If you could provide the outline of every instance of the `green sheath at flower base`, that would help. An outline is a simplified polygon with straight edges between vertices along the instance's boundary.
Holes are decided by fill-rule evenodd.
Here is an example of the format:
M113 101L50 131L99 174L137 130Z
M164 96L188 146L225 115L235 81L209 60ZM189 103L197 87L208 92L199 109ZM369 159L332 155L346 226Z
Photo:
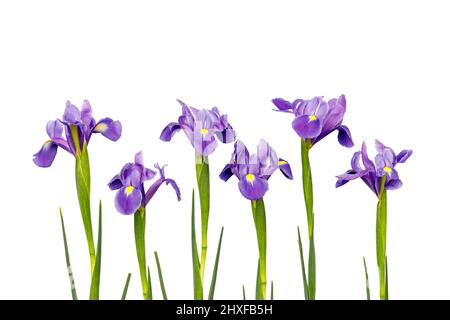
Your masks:
M202 246L201 251L200 272L202 283L203 284L205 268L207 252L207 243L208 227L210 207L210 185L209 168L208 157L200 154L196 153L196 174L198 186L198 190L200 199L201 215Z
M388 296L387 287L388 289L387 276L386 251L387 216L387 193L384 187L386 180L386 176L383 176L381 180L381 185L379 198L377 206L376 225L376 241L377 259L377 263L379 271L380 291L380 300L387 300Z
M134 222L135 242L141 280L142 289L144 300L148 299L149 290L148 285L147 271L145 241L145 231L146 215L146 211L144 207L140 207L134 215Z
M251 203L254 221L257 235L259 254L259 264L258 269L259 277L259 284L256 286L260 288L260 294L258 298L262 300L266 300L266 286L267 282L266 275L266 253L267 249L266 228L266 218L264 202L262 198L257 200L252 200Z
M76 166L75 170L77 194L84 227L89 251L91 267L91 273L93 272L95 264L95 248L92 227L90 199L90 170L89 157L87 149L87 144L85 144L82 150L78 152L75 157L76 161ZM77 132L75 129L72 134L77 136ZM79 150L79 146L77 146L77 150ZM75 139L76 142L79 139Z
M316 262L315 255L314 232L314 223L313 200L313 187L311 169L309 157L309 151L312 146L311 140L309 139L305 140L301 138L301 150L302 170L303 190L307 216L308 227L309 247L308 270L308 300L315 300L316 282Z

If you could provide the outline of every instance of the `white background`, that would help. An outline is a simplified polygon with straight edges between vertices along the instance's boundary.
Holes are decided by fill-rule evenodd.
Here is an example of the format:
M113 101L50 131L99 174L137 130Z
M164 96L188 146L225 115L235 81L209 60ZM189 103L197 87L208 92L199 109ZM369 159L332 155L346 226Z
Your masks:
M179 183L183 198L179 204L172 190L163 186L148 207L148 252L156 298L161 298L152 251L159 251L169 298L192 299L192 280L190 242L190 192L195 185L194 152L183 133L176 135L170 144L158 140L162 128L180 114L177 97L196 107L218 106L228 117L241 139L254 151L259 138L265 138L292 165L295 181L288 181L278 172L270 179L270 190L265 197L268 223L268 277L275 282L275 296L279 299L303 299L296 229L297 224L306 233L306 221L301 191L300 142L291 126L291 116L272 112L271 98L280 97L290 99L320 95L330 98L346 93L347 111L344 121L351 129L356 145L351 151L338 145L335 132L315 146L311 153L315 194L317 269L317 299L365 299L365 288L362 257L367 257L373 297L377 296L378 285L375 251L375 197L361 181L353 182L340 189L334 189L335 176L348 170L352 154L365 138L373 156L373 141L376 137L398 152L406 147L415 150L408 163L397 166L405 186L388 194L388 248L391 299L450 298L450 232L448 150L448 99L450 60L448 8L445 1L275 1L90 1L2 1L0 5L0 91L1 119L0 299L70 299L58 210L62 206L65 217L73 268L80 298L87 298L89 288L87 247L76 198L73 156L60 150L52 167L44 170L33 165L32 156L46 140L45 122L61 116L67 99L79 106L84 98L90 99L96 119L109 116L123 123L123 137L115 144L96 134L89 145L92 175L92 206L94 211L100 198L104 205L104 235L101 298L119 299L127 272L133 272L128 298L142 298L134 245L132 216L121 216L113 206L114 193L106 187L110 178L141 149L149 168L156 161L169 164L167 174ZM226 227L215 298L240 299L242 283L252 297L257 263L257 245L249 202L240 195L235 177L225 184L217 176L228 160L233 146L223 145L210 157L212 205L209 234L210 247L206 278L209 283L220 227ZM97 217L94 213L94 227L97 233Z

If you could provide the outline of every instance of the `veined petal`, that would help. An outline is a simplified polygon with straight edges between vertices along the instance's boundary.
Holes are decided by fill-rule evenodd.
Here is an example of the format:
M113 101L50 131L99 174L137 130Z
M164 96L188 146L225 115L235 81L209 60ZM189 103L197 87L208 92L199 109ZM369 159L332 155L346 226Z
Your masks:
M62 137L63 129L63 124L58 120L48 121L46 128L47 133L51 140L52 139L56 138L60 138Z
M88 100L84 100L81 109L81 119L82 123L86 126L86 131L91 131L92 129L95 125L95 121L92 115L92 109Z
M63 116L63 121L64 121L70 124L80 124L81 122L81 114L79 109L69 101L67 101L66 104L65 110Z
M324 121L325 118L328 113L329 109L328 103L324 100L322 99L317 109L314 114L316 115L316 117L322 121Z
M320 120L316 118L310 118L312 117L308 115L304 115L295 118L292 123L293 128L299 136L305 139L308 139L317 137L320 133L322 128Z
M115 199L115 206L118 211L123 214L127 215L134 214L137 210L141 204L142 198L142 194L139 188L136 188L130 185L125 187L120 188L117 193Z
M239 182L238 186L240 191L245 198L249 200L256 200L262 198L269 188L267 180L261 178L255 175L251 174L247 174L247 175L243 177Z
M292 103L284 99L280 98L274 98L273 100L272 98L272 103L279 109L274 111L290 112L293 112L293 108Z
M407 159L412 155L413 151L411 150L402 150L396 157L396 162L398 163L402 163L406 162Z
M222 170L219 176L223 181L228 181L231 176L233 176L232 166L234 165L230 164L227 164Z
M352 158L351 163L352 169L355 171L361 171L363 170L360 165L361 156L361 152L359 151L357 152L355 152Z
M322 97L316 96L309 100L305 106L304 110L304 114L307 115L314 115L319 106L322 101Z
M351 134L349 129L348 128L348 127L341 125L343 126L338 127L338 140L341 145L345 147L350 148L354 146L354 142L353 142Z
M373 162L369 159L367 152L367 147L364 141L361 149L362 161L366 169L370 169L369 170L374 172L375 170L375 166Z
M176 122L171 122L165 127L161 133L160 138L163 141L170 141L176 132L177 132L181 129L180 125Z
M104 136L110 140L115 141L116 141L121 137L122 131L122 126L120 122L121 121L114 121L110 118L104 118L97 123L93 129L94 134L95 133L100 133Z
M216 133L216 137L223 143L230 143L235 141L236 139L236 133L232 127L232 126L228 124L228 126L222 131Z
M289 164L286 160L280 158L278 163L280 171L282 172L285 177L291 180L293 180L293 177L290 165Z
M111 190L116 190L122 188L123 186L122 182L120 178L120 177L119 173L118 175L114 176L108 184L108 186L110 189Z
M50 167L54 160L55 156L56 156L58 147L57 144L50 140L45 143L44 144L40 150L33 156L33 161L37 166L42 167Z
M387 190L392 190L399 189L402 185L402 181L399 179L393 179L395 180L391 180L386 183L385 188Z
M380 140L375 139L375 147L378 153L382 153L385 148L386 148L384 144L379 141Z

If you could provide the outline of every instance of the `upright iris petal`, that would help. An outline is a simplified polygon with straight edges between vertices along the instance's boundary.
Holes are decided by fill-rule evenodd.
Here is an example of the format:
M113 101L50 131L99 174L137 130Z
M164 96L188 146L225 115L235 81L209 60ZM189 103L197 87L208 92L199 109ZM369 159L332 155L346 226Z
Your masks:
M239 181L238 186L241 193L246 199L251 200L261 199L269 189L268 180L277 168L280 170L287 179L292 179L292 174L290 166L288 162L278 157L275 151L266 141L262 140L258 143L257 153L250 155L245 145L240 140L236 140L234 147L234 151L231 157L230 163L225 166L219 176L222 180L227 181L231 176L235 175Z
M180 100L178 101L182 107L182 115L178 118L178 122L170 122L162 131L160 137L161 141L170 141L176 132L182 129L191 143L197 153L204 156L207 156L214 152L217 146L216 138L223 143L227 143L234 142L236 138L236 133L229 123L226 115L221 115L218 108L215 107L210 110L204 109L200 110L189 106Z

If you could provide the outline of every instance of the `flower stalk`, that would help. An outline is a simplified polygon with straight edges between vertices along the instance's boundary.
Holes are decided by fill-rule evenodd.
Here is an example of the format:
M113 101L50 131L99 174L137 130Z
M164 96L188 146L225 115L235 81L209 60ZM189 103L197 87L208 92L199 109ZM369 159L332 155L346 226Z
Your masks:
M147 272L145 241L146 217L146 209L141 206L134 215L134 227L135 241L136 251L138 262L141 281L142 288L142 292L144 300L148 300L151 298L151 294L149 291L149 280Z
M251 201L252 212L255 225L256 232L258 244L259 257L258 266L258 274L257 283L256 300L266 300L266 287L267 283L266 272L267 248L266 225L266 219L265 208L263 198Z
M387 193L384 187L386 180L386 176L383 176L381 180L380 193L378 200L376 218L376 242L377 262L379 273L379 278L380 300L388 300L388 287L386 255L386 246L387 224Z

